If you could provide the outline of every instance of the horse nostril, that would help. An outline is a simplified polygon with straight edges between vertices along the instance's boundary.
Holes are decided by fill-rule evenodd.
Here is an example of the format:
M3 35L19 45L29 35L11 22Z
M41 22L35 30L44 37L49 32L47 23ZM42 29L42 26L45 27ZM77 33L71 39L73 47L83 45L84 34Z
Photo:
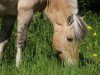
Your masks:
M67 36L67 40L71 42L73 41L73 38L68 38Z

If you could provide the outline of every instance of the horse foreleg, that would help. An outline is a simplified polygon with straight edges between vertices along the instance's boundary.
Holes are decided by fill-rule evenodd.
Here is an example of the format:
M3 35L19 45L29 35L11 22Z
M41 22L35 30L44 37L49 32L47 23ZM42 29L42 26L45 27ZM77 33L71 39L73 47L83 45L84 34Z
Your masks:
M18 29L17 40L17 48L16 61L16 67L19 67L22 61L23 54L23 50L25 45L27 33L29 25L29 23L33 13L33 10L31 9L28 10L27 8L25 9L23 9L19 8L18 11L18 27L17 31ZM27 10L26 11L26 9L27 9Z
M11 33L16 19L16 17L12 16L4 16L2 20L2 24L0 36L0 62L2 60L3 54L5 48L7 43L8 43L8 41L10 38Z

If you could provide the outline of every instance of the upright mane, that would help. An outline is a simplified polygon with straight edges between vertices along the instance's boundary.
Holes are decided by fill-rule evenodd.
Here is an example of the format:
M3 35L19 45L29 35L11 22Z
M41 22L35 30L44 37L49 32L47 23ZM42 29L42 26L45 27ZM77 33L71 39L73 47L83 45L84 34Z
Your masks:
M77 40L81 40L86 36L87 32L88 32L86 23L80 18L81 17L77 15L78 13L78 1L76 0L69 0L70 5L72 10L72 14L73 18L72 16L73 20L73 23L72 24L74 32L74 36Z
M78 1L76 0L69 0L70 5L72 9L73 14L77 14L78 12Z

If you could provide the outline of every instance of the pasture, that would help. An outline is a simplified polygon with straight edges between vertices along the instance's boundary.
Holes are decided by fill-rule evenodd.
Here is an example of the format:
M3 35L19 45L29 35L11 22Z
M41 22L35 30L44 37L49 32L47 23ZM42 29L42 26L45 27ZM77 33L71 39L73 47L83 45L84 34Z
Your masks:
M85 12L84 14L83 12L85 19L84 17L85 22L90 26L88 26L89 30L89 33L87 37L81 42L80 41L79 52L82 53L84 55L84 59L81 58L78 65L65 65L60 61L58 56L54 48L53 47L52 42L52 38L53 30L52 25L49 21L45 15L42 19L41 13L37 13L32 17L35 18L31 20L31 22L27 37L27 44L24 53L24 59L23 63L18 70L15 66L15 58L16 48L15 44L16 36L17 29L16 31L17 25L17 21L14 27L12 37L9 42L6 50L4 56L3 61L0 65L0 75L100 75L100 18L100 14L97 15L97 14L90 12ZM0 21L0 26L1 24L1 19Z

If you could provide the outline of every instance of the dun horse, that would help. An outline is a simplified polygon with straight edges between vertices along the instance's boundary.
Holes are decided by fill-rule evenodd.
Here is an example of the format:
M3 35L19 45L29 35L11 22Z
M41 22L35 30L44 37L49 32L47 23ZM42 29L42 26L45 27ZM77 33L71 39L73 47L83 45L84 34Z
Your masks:
M84 38L87 33L87 29L86 25L82 19L77 15L78 11L78 9L77 0L0 0L0 16L3 17L2 20L1 32L0 37L0 62L2 59L4 50L10 38L11 33L16 19L18 20L17 33L17 47L16 62L16 66L19 67L22 61L22 57L23 57L22 51L23 51L26 39L28 29L30 21L32 17L32 16L35 12L40 10L41 11L45 13L52 23L53 25L54 30L53 37L53 42L54 48L58 51L59 55L63 61L70 64L74 64L78 62L78 42L82 39Z

